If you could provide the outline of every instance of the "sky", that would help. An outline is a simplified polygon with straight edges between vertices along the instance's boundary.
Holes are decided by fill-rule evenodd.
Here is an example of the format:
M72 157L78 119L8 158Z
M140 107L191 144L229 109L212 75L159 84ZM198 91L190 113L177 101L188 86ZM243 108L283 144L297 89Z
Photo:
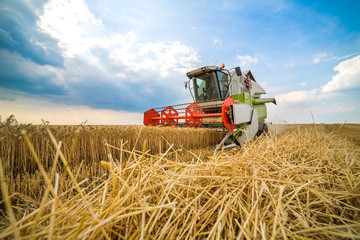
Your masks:
M85 121L89 124L142 124L144 112L151 108L192 102L190 92L184 88L187 71L204 66L225 64L228 69L240 66L242 70L251 70L256 80L268 93L262 97L275 97L278 105L268 104L268 123L360 123L360 1L355 0L331 1L262 0L224 1L181 1L161 0L155 1L123 0L0 0L0 113L2 120L13 114L20 123L40 124L42 118L53 124L79 124Z

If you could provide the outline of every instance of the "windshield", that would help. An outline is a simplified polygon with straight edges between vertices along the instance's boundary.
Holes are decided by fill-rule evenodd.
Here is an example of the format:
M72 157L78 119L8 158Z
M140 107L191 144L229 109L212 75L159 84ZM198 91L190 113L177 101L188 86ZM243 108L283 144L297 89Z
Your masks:
M193 79L195 98L198 101L204 101L225 98L228 88L228 75L220 71L212 71L210 72L201 74L196 76L191 79Z

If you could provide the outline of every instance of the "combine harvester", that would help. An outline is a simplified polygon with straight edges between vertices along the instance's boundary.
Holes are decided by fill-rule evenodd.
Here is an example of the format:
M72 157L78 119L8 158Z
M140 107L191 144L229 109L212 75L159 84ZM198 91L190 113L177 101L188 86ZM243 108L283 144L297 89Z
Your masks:
M230 71L226 69L223 63L222 67L212 66L207 66L199 68L187 73L189 79L185 84L185 88L189 89L193 99L194 103L155 108L149 110L144 113L144 124L147 126L156 126L161 125L165 127L187 126L192 128L207 127L217 128L221 127L228 132L218 145L216 149L232 147L251 140L255 137L268 132L268 128L265 122L267 115L267 111L265 103L276 103L275 98L261 98L261 95L267 93L256 81L250 70L242 72L239 66Z

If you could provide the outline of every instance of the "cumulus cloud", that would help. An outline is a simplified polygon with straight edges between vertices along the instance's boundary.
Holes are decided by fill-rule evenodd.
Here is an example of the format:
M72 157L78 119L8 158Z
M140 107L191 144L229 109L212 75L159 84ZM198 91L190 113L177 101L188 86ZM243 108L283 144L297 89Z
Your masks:
M186 46L182 45L177 41L173 42L166 42L148 43L140 44L140 52L144 60L140 62L140 67L146 69L150 69L154 71L159 71L162 77L167 77L170 71L176 71L180 73L184 73L194 68L194 63L199 62L198 56L195 54L197 53L193 48Z
M256 64L257 64L258 60L256 57L252 57L248 55L243 56L239 55L236 55L236 59L240 62L240 66L244 68L248 68Z
M352 89L358 89L360 86L360 55L353 58L344 61L338 64L333 70L338 71L338 74L331 78L333 79L321 88L322 92L326 93L330 92L334 92L343 90Z
M297 105L307 103L314 101L317 97L317 93L319 92L319 89L312 89L314 90L294 91L278 95L275 97L280 107L281 106L286 106Z
M0 67L0 86L5 88L27 92L33 94L65 95L67 87L65 83L62 79L58 69L50 65L40 65L26 58L23 58L20 54L12 52L8 50L0 49L1 62Z
M58 45L58 41L39 29L36 23L37 16L36 16L35 12L39 12L42 7L43 3L42 1L4 1L0 3L0 49L6 50L14 53L32 61L37 64L42 65L51 65L55 67L63 67L64 60L61 54L61 49ZM0 57L3 61L3 55L0 55Z
M343 92L349 90L358 91L360 87L360 56L357 56L350 59L342 61L333 69L338 72L329 82L320 88L316 88L311 90L296 91L280 94L275 97L279 106L268 105L270 111L280 119L273 118L275 117L270 115L269 120L275 122L279 120L285 120L289 122L297 122L297 119L307 119L308 123L312 121L311 112L315 115L315 119L317 122L320 118L322 122L329 122L344 121L357 122L358 120L357 109L359 105L354 98L350 103L340 102L333 102L337 100L344 99ZM301 82L300 85L304 87L308 84L305 82ZM334 114L335 113L342 113L340 114Z
M101 21L97 20L86 4L83 0L76 1L68 0L53 0L44 6L44 13L40 18L38 25L53 37L59 40L60 44L64 49L64 53L69 57L80 56L85 56L96 61L100 57L97 53L102 52L102 57L107 57L120 67L126 67L131 70L137 72L141 70L145 70L160 71L160 74L164 77L168 76L169 71L177 71L182 73L194 67L193 64L199 61L196 50L177 41L142 42L138 40L137 34L132 31L122 34L120 33L104 35L105 30L102 25ZM96 62L96 64L101 64L101 62Z
M279 106L268 105L270 111L278 117L279 119L274 118L274 116L270 116L271 121L285 120L289 122L297 122L297 119L303 119L308 118L308 122L312 122L311 113L312 111L315 116L315 120L318 120L317 117L323 122L349 121L354 122L358 122L358 115L356 115L358 106L355 99L350 102L352 103L338 102L333 102L344 98L344 92L349 90L358 91L360 87L360 56L357 56L350 59L342 61L333 69L338 72L329 82L320 88L316 88L311 90L296 91L280 94L275 97ZM300 85L305 87L307 83L301 81ZM332 115L335 113L342 113L340 114Z
M59 40L60 44L64 49L66 54L70 57L79 56L83 56L94 60L94 63L101 65L97 60L105 60L101 58L106 58L111 61L114 66L130 71L130 75L134 72L138 72L142 70L149 70L155 72L160 72L161 76L167 77L170 71L175 71L184 73L194 67L194 63L199 62L199 58L196 50L189 46L183 45L178 41L139 42L136 32L130 31L123 34L120 33L103 35L104 31L101 21L97 20L88 8L84 0L76 1L51 0L44 8L44 13L40 18L38 23L41 28L55 38ZM122 73L123 78L126 73Z
M49 34L54 38L60 40L60 46L65 49L64 53L68 56L71 57L80 52L86 51L99 40L95 37L92 37L101 34L101 21L97 20L89 9L84 0L79 0L75 1L71 0L51 0L43 7L43 14L39 17L39 21L37 23L40 28Z
M41 33L42 38L33 38L34 45L28 46L29 52L41 48L46 53L53 53L56 49L58 56L62 61L60 66L49 61L40 64L34 57L28 58L22 49L15 48L17 52L7 49L0 52L1 60L7 63L0 66L0 87L32 94L54 100L62 104L86 105L95 108L104 108L129 111L144 111L152 107L160 106L177 103L187 96L183 86L183 80L187 71L192 69L200 61L197 51L190 46L185 45L178 41L157 41L151 42L141 41L136 33L130 30L122 33L109 31L103 24L90 10L84 0L51 0L37 10L33 8L27 8L31 13L32 24L30 29ZM7 41L9 46L19 41L0 23L0 40ZM27 20L20 18L18 24L23 26ZM20 2L22 7L28 5L24 2ZM23 37L28 37L25 33Z
M281 94L275 97L280 107L288 107L299 106L315 101L328 99L332 97L338 97L341 90L352 89L358 89L360 86L360 55L351 59L346 60L337 65L334 69L339 73L333 77L331 81L330 81L322 87L321 86L321 91L317 88L311 90L295 91L290 92ZM333 111L350 111L354 109L354 107L334 106ZM308 84L305 82L301 82L300 85L305 86Z

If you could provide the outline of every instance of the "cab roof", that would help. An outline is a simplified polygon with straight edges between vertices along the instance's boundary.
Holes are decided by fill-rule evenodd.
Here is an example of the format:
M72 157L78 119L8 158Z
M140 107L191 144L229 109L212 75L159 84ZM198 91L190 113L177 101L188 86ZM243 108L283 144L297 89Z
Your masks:
M191 71L186 74L190 79L193 77L203 73L206 73L212 71L218 70L222 70L223 68L215 66L205 66L200 68L199 68ZM247 70L242 72L242 74L245 78L246 76L248 77L256 82L256 81L253 75L250 70Z
M215 66L206 66L199 68L191 71L186 74L190 79L193 77L203 73L205 73L216 70L222 70L222 68Z

